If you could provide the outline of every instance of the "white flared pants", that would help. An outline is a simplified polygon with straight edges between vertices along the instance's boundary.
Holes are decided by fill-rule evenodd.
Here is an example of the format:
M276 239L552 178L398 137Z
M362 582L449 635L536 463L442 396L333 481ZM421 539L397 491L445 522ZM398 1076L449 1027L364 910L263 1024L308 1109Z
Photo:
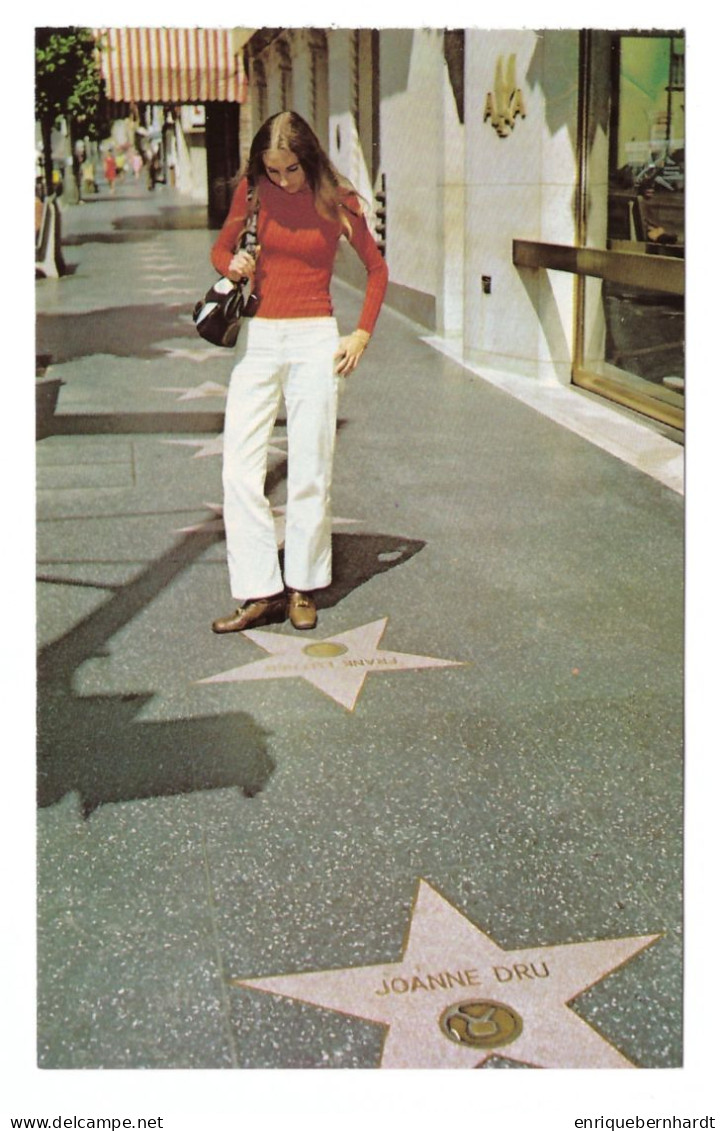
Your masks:
M224 516L230 584L233 597L239 601L276 594L284 587L306 591L323 588L331 583L332 569L330 500L339 382L333 358L340 342L335 318L243 319L226 404L223 458ZM264 491L268 446L282 396L287 406L288 472L283 582L280 569L274 519Z

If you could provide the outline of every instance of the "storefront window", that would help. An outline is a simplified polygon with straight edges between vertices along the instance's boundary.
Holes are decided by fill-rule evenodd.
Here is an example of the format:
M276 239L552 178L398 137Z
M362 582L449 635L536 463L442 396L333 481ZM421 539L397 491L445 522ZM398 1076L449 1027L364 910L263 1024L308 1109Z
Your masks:
M684 39L679 32L613 34L609 167L607 214L607 250L625 255L647 256L648 261L640 272L637 260L618 259L618 267L632 265L631 279L620 280L586 280L587 319L591 327L593 305L598 306L600 333L589 337L582 368L595 377L597 390L675 426L681 422L684 399L684 290L671 283L678 273L666 261L685 258L685 190Z

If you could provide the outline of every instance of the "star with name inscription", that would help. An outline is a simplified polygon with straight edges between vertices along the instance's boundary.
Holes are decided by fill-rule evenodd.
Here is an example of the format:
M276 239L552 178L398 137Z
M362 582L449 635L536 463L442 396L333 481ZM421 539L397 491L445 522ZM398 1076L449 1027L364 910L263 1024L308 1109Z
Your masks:
M206 348L202 346L198 348L164 348L164 358L169 360L184 361L190 361L196 363L201 363L211 360L218 359L218 352L214 347Z
M226 397L228 391L227 386L211 381L204 381L199 385L191 388L177 387L155 387L155 391L167 392L180 394L177 398L178 401L183 401L197 399L202 399L212 397Z
M234 978L231 984L282 996L384 1025L387 1029L380 1068L476 1068L496 1056L536 1068L632 1068L637 1067L569 1007L568 1003L656 941L659 935L504 950L425 881L420 880L404 951L399 962L344 969L250 979Z
M192 458L202 458L212 456L221 456L223 452L224 434L222 433L210 439L195 440L191 439L166 439L161 442L170 445L195 447L198 449ZM286 456L286 438L269 441L268 454Z
M223 506L219 504L205 503L204 505L211 511L215 517L198 524L177 529L176 533L225 533L225 529L223 517ZM277 544L280 549L284 545L286 529L286 505L272 507L271 512L273 517ZM359 524L361 520L333 516L331 520L333 530L342 526L355 525ZM285 454L282 449L278 449L279 454Z
M238 682L300 677L350 711L354 710L366 677L373 672L399 672L405 670L438 667L461 666L460 662L378 649L378 645L389 620L385 618L311 643L285 635L257 630L247 630L243 634L271 654L268 658L235 668L196 682L203 683Z
M165 282L170 282L176 280L181 281L185 283L185 289L187 289L189 284L188 276L184 272L166 271L164 264L159 268L150 268L145 265L144 273L145 277L154 277L159 278Z
M167 439L161 441L168 445L184 446L198 448L192 458L203 458L213 456L221 456L223 451L223 433L209 439L197 440Z
M150 295L155 298L167 295L186 295L192 293L188 283L188 285L143 287L139 288L139 295Z

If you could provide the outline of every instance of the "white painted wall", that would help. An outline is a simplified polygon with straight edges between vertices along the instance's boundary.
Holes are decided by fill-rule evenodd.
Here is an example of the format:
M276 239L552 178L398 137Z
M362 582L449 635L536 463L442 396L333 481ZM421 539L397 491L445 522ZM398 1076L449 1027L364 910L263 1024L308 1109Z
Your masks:
M578 33L574 31L474 31L466 34L466 182L464 351L473 361L550 381L569 382L572 358L574 278L567 274L542 271L521 271L512 264L512 240L520 238L567 244L575 243L576 142L578 87ZM483 116L486 94L494 89L498 59L506 64L514 55L516 86L522 90L526 116L517 118L509 136L501 137ZM481 275L492 276L492 294L482 295Z
M197 203L206 203L208 199L208 192L206 150L204 142L204 134L192 133L189 114L190 107L182 107L181 121L176 123L175 132L177 157L176 174L176 184L178 189Z
M475 362L549 382L570 383L573 350L575 278L566 273L515 269L512 260L513 239L521 238L572 245L576 242L577 141L579 82L579 33L575 30L467 30L465 34L465 123L459 122L444 53L444 29L396 28L380 30L380 170L387 177L387 258L391 277L390 302L416 317L416 309L428 316L435 296L436 332L462 344L464 355ZM330 157L370 200L377 186L369 184L357 137L351 107L351 31L345 28L328 30ZM503 138L484 117L486 94L494 90L499 59L505 70L513 57L516 85L522 92L525 114ZM592 138L594 178L590 223L598 241L607 218L604 214L607 138L601 131ZM591 318L587 328L590 347L599 348L602 319ZM481 275L491 276L492 294L482 294ZM298 82L308 70L297 62Z
M443 164L441 87L445 70L442 51L442 29L394 29L381 31L380 40L380 93L381 171L386 174L387 194L387 259L393 280L397 283L429 294L439 294L442 281L443 252L441 186Z
M459 121L454 95L444 65L441 95L441 131L439 141L442 156L441 169L442 253L439 266L437 317L436 332L453 341L461 340L463 332L465 257L466 186L465 179L465 125Z
M343 174L353 179L352 143L353 119L350 104L350 32L346 30L331 30L328 34L328 61L329 83L328 90L330 123L329 127L328 152L331 159Z

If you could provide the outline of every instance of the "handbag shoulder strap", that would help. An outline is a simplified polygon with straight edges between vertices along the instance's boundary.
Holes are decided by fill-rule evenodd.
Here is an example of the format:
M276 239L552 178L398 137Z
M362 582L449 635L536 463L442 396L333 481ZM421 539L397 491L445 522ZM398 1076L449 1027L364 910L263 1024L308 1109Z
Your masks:
M250 187L247 194L248 214L246 224L246 230L256 236L260 204L258 195L253 208L251 207L254 196L254 190Z
M259 208L260 207L258 197L252 209L252 202L254 195L254 189L250 186L247 192L247 214L241 231L235 246L235 250L239 250L242 247L245 237L252 236L255 243L256 237Z

